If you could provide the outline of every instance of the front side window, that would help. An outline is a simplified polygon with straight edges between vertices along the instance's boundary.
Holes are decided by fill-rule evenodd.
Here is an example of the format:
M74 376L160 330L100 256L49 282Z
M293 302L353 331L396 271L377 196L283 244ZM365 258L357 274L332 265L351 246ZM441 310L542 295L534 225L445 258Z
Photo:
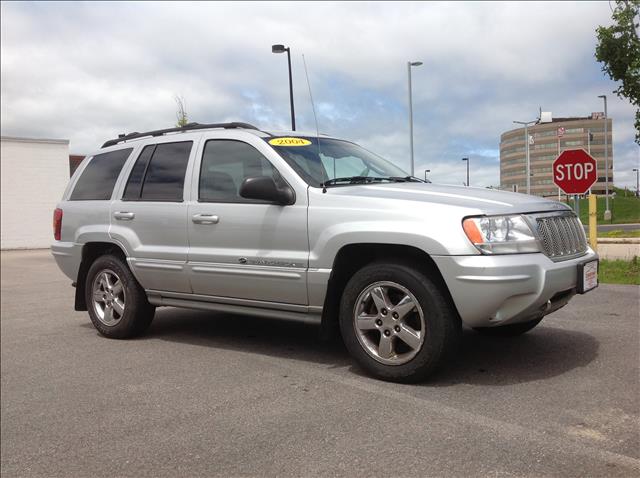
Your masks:
M203 202L262 202L243 198L239 194L240 187L246 178L260 176L273 177L277 184L283 181L277 171L265 157L254 147L244 142L233 140L208 140L205 145L201 166L199 182L199 200Z
M341 140L313 137L293 138L299 141L278 141L283 138L264 138L307 183L317 188L327 181L337 178L358 178L372 181L385 180L406 180L407 173L386 160L353 143Z
M146 146L139 156L129 177L123 198L125 200L164 201L178 202L183 200L183 194L185 175L193 141L184 141L186 142L166 143Z
M95 155L86 166L77 182L71 195L70 200L110 200L116 182L121 170L132 151L132 148L128 148L101 154Z

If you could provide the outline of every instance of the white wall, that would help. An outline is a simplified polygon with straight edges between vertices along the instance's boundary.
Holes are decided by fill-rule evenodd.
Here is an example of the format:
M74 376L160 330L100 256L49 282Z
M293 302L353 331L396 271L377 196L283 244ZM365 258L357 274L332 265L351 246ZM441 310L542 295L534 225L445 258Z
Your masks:
M53 240L52 218L56 203L60 200L69 179L69 141L2 137L0 142L1 212L0 249L39 248L47 248Z

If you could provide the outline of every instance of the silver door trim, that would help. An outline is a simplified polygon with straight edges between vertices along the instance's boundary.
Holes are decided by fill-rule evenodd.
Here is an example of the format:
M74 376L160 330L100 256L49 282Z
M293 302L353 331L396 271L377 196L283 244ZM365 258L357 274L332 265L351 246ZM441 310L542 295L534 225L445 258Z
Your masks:
M191 264L191 269L193 272L204 273L240 275L255 277L274 278L284 279L299 280L303 278L301 273L297 272L277 271L261 269L260 270L246 267L247 266L241 268L237 267L211 266L199 266Z
M173 262L145 261L138 259L130 259L130 263L133 267L143 269L150 269L165 270L180 271L184 270L184 264L177 263Z
M146 292L150 302L161 301L158 305L169 305L164 303L168 299L223 304L249 308L254 309L265 309L281 311L294 312L305 314L322 314L322 307L318 306L310 306L294 304L246 299L228 297L212 296L197 294L190 294L147 289Z
M251 307L244 306L203 301L192 299L182 299L151 295L148 299L151 304L158 306L169 306L183 308L187 308L235 314L261 317L299 322L312 325L321 325L321 317L320 313L299 312Z

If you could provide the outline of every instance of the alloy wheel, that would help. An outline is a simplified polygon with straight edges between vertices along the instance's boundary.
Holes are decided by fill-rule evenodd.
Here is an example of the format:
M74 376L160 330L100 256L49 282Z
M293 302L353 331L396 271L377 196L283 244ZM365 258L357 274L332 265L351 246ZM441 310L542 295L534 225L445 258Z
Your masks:
M123 283L116 273L109 269L103 269L94 279L92 289L92 304L95 312L100 322L105 325L111 327L117 325L122 319L125 309L126 298Z
M426 329L424 315L421 307L414 295L407 289L401 285L394 282L385 281L374 283L366 287L357 298L354 309L354 327L358 341L367 353L377 361L387 365L401 365L411 361L420 350L424 342Z

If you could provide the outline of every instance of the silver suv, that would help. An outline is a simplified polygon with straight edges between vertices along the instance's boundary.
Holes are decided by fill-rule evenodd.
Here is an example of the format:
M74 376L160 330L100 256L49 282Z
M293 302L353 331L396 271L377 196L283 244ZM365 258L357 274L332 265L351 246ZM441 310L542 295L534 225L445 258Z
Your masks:
M75 310L87 310L96 329L107 338L127 338L141 333L150 325L157 306L182 307L319 323L325 333L339 326L344 343L355 360L369 373L386 381L421 381L452 358L463 323L487 335L516 336L533 328L548 314L565 305L574 295L597 287L598 256L587 245L583 227L572 211L563 204L536 197L486 189L435 185L413 178L389 162L351 142L326 136L266 132L244 123L224 123L129 134L107 142L77 169L54 213L54 242L51 250L59 266L75 284Z

